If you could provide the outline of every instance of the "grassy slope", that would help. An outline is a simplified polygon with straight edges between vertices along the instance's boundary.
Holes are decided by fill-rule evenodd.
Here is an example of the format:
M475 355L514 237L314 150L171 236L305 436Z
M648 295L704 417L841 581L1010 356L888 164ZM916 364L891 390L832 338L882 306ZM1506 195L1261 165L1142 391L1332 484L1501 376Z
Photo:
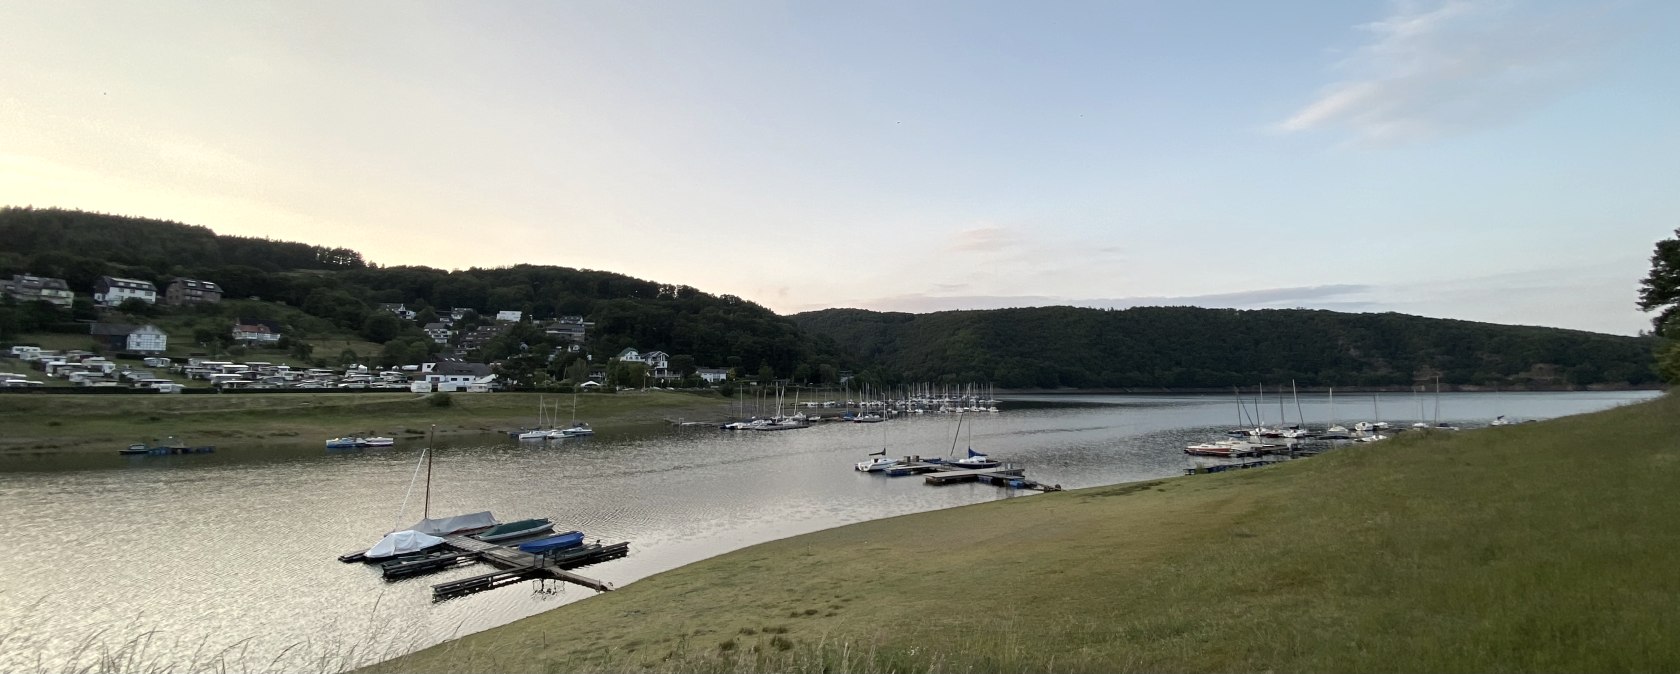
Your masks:
M439 432L483 432L536 424L538 393L452 394L450 407L434 407L422 396L409 393L367 393L359 394L105 395L7 395L0 398L0 451L111 451L119 445L173 434L191 442L213 442L217 439L326 438L347 433L400 435L420 432L437 423ZM579 397L578 417L601 430L659 421L662 417L721 418L728 402L714 395L654 391L611 394L586 394ZM570 396L547 395L548 402L562 401L562 417L570 418Z
M406 671L584 671L600 669L882 671L1122 670L1545 671L1666 670L1680 669L1680 525L1680 397L1668 396L1651 403L1557 421L1455 434L1415 435L1270 468L1051 494L876 521L759 545L649 578L611 593L384 663L383 669Z

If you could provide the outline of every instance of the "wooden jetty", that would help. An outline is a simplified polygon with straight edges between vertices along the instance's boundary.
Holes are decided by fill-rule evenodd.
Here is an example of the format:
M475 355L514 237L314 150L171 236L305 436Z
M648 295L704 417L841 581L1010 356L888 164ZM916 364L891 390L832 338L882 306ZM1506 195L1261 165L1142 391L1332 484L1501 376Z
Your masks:
M598 591L612 591L612 584L574 573L569 570L628 556L629 542L604 544L598 541L542 554L526 552L514 547L481 541L464 535L444 536L446 548L443 552L392 561L381 565L382 573L387 580L395 580L437 572L476 562L484 562L499 568L494 572L448 582L433 586L433 601L440 601L468 595L535 579L553 579L580 585Z
M936 460L927 461L918 456L906 456L897 465L878 471L894 477L913 475L923 475L926 483L930 485L942 485L974 481L1005 487L1031 489L1043 491L1061 491L1060 485L1047 485L1024 477L1024 469L1012 463L1005 463L993 468L972 469Z

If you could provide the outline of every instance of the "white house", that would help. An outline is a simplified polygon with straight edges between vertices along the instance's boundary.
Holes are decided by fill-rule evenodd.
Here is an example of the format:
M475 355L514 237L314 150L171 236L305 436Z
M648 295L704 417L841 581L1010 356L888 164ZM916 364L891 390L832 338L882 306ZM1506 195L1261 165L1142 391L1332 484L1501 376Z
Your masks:
M272 321L257 319L239 319L232 328L232 336L235 341L257 345L272 345L278 342L282 337L280 326Z
M623 362L646 363L637 349L632 347L622 350L616 357L618 361Z
M111 349L116 351L140 353L160 353L167 350L167 334L152 324L140 326L105 323L94 323L89 332Z
M709 383L716 384L727 380L729 375L729 370L724 368L698 368L697 373L702 379Z
M498 311L496 315L495 320L499 322L518 322L523 318L523 311Z
M412 320L418 313L409 309L403 303L379 303L379 309L390 312L405 320Z
M657 375L661 374L663 370L668 369L669 365L668 361L669 357L665 352L656 350L641 354L641 362L643 362Z
M485 392L496 377L487 365L480 363L440 362L432 365L423 374L423 378L417 381L429 384L431 390L443 392ZM417 386L410 390L418 390Z
M149 304L155 304L157 297L157 289L152 283L140 280L102 276L95 284L93 297L96 303L108 307L114 307L129 299L138 299Z
M423 329L428 336L437 344L447 344L449 339L453 334L453 330L450 329L449 325L440 321L426 324Z

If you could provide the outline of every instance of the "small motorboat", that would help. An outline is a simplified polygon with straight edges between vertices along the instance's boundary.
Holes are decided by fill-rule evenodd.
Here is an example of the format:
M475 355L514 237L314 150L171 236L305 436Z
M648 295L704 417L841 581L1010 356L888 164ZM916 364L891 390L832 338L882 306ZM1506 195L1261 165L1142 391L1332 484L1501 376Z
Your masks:
M583 543L584 535L581 531L571 531L562 534L518 545L520 551L536 554L542 554L578 546Z
M522 431L516 435L516 439L521 441L540 440L546 440L549 436L548 430L537 429Z
M394 445L394 439L389 437L384 437L377 436L373 437L362 438L361 446L368 447L389 447Z
M589 436L594 435L594 431L587 423L581 422L574 422L572 426L560 430L564 437L570 437Z
M325 449L348 449L361 447L363 439L359 437L351 436L328 439L325 443Z
M862 472L878 472L890 469L898 465L899 461L895 459L888 458L884 456L878 456L868 460L859 462L855 466L855 470Z
M529 536L551 531L554 525L548 518L533 518L499 525L486 530L472 537L482 541L491 542Z

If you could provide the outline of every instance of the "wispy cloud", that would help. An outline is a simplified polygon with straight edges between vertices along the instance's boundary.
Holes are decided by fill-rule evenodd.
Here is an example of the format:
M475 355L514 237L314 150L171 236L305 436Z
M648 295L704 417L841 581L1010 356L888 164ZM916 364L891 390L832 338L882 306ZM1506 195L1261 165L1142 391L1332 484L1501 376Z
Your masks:
M938 285L933 292L911 293L870 299L855 303L860 307L885 311L898 311L921 313L936 311L1047 306L1072 306L1098 308L1125 308L1143 306L1196 306L1214 308L1334 308L1345 311L1356 311L1375 307L1365 298L1373 290L1372 286L1349 284L1263 289L1226 293L1176 297L1078 298L1040 295L953 295L942 292ZM807 310L823 307L813 306L800 309Z
M1500 1L1449 0L1437 3L1401 2L1389 17L1357 27L1371 37L1336 67L1344 76L1324 88L1315 99L1275 126L1282 133L1322 129L1346 129L1359 143L1388 144L1429 139L1499 125L1546 104L1584 82L1608 26L1602 14L1591 14L1572 4L1567 10L1537 8L1535 4Z
M997 226L985 226L957 232L953 238L950 249L957 252L982 253L992 253L1004 251L1018 244L1018 237L1008 229Z

